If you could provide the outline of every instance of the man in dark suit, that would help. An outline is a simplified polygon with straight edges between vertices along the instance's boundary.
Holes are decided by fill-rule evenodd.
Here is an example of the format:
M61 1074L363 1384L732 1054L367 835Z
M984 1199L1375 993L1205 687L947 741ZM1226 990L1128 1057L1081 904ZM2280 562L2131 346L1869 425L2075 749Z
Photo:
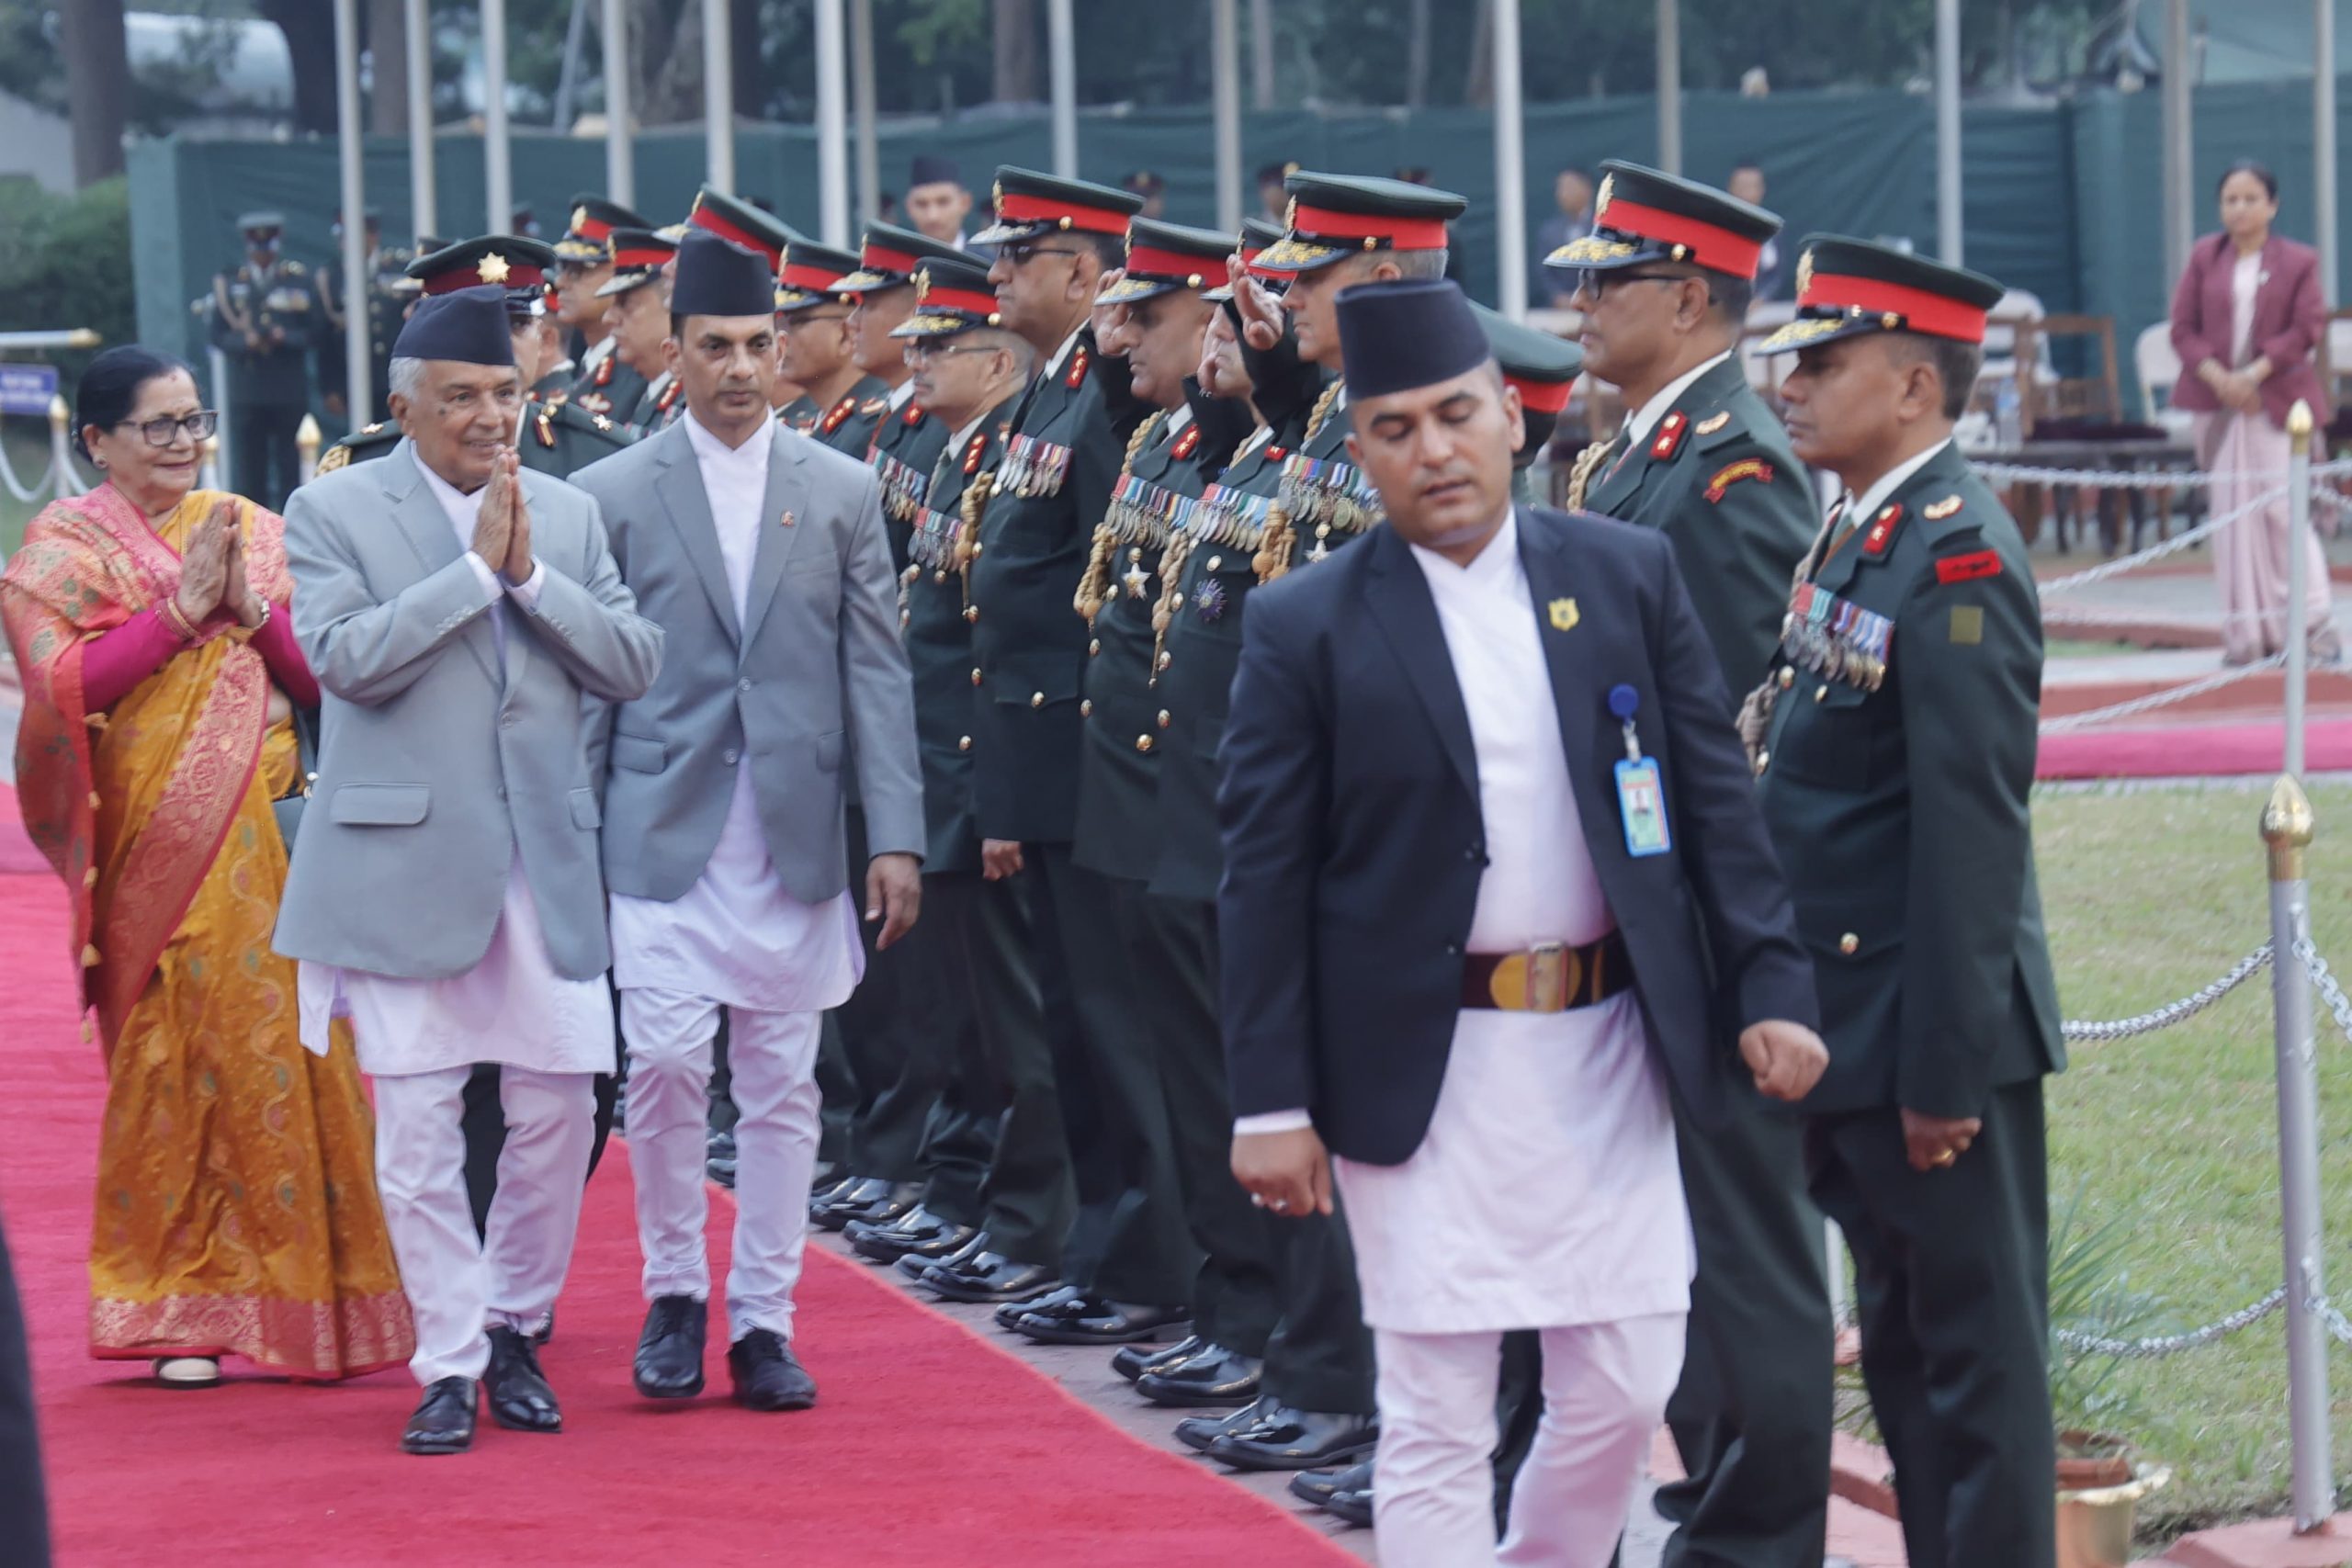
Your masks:
M2034 868L2030 816L2043 652L2037 592L2023 538L1950 438L1974 387L1987 310L2003 293L1997 282L1864 242L1813 237L1799 261L1799 317L1764 345L1800 355L1782 389L1798 453L1847 485L1794 586L1781 663L1742 717L1756 740L1759 802L1795 891L1799 931L1815 959L1834 1066L1808 1104L1807 1158L1813 1195L1842 1228L1856 1265L1865 1382L1899 1474L1906 1551L1913 1568L2048 1567L2053 1557L2052 1437L2047 1386L2047 1211L2042 1079L2064 1062Z
M1728 698L1667 544L1603 520L1511 506L1511 469L1521 418L1465 299L1450 282L1360 285L1337 301L1351 389L1350 454L1379 491L1389 524L1320 570L1268 587L1248 618L1223 761L1220 810L1227 867L1219 902L1238 1179L1278 1214L1328 1211L1335 1172L1349 1209L1367 1317L1377 1334L1382 1429L1374 1501L1384 1555L1412 1562L1600 1565L1608 1560L1649 1439L1679 1370L1691 1258L1667 1081L1708 1127L1721 1122L1740 1061L1764 1094L1802 1099L1826 1066L1808 964L1732 726ZM1496 1548L1490 1470L1501 1335L1541 1330L1547 1409Z

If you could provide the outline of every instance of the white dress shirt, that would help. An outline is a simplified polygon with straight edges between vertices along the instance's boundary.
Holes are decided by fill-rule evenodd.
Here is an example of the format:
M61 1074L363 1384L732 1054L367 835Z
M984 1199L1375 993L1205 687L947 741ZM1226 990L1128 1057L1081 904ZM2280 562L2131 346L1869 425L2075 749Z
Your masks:
M1628 416L1625 426L1628 438L1628 449L1646 441L1658 423L1696 380L1731 357L1727 351L1711 357L1671 381Z
M1634 992L1555 1014L1465 1008L1459 1013L1442 1085L1426 1138L1408 1160L1394 1167L1335 1161L1353 1240L1366 1322L1384 1330L1418 1334L1555 1327L1686 1311L1693 1258L1667 1088ZM1577 945L1605 937L1616 925L1592 867L1559 729L1538 618L1517 546L1515 520L1509 516L1485 549L1466 567L1414 546L1414 558L1428 581L1471 728L1487 865L1481 876L1467 950L1506 953L1552 940Z
M848 888L820 906L809 906L788 896L773 866L747 758L739 767L726 818L704 873L684 895L672 902L614 894L609 910L616 986L675 991L735 1008L775 1012L815 1011L837 1006L849 998L863 972L864 953L856 931L857 908ZM688 412L683 416L716 529L739 626L746 622L752 573L765 517L764 499L776 423L764 419L740 447L729 448Z
M464 974L441 979L413 980L303 962L297 976L301 1039L306 1047L324 1055L332 1017L350 1017L360 1065L370 1075L414 1075L489 1061L551 1074L610 1071L615 1055L611 1004L603 976L575 981L557 974L549 960L518 849L512 864L499 923L481 959ZM541 559L523 584L506 585L486 559L470 548L487 488L462 494L420 461L427 491L441 507L483 590L503 663L507 632L502 600L510 593L527 608L535 605L548 570Z

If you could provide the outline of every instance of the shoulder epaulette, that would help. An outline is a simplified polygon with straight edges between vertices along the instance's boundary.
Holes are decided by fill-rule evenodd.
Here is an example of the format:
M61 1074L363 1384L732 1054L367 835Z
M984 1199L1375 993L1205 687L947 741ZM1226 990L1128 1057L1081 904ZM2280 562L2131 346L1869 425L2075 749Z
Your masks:
M1690 424L1685 415L1679 410L1670 412L1661 420L1649 443L1648 453L1653 459L1663 461L1674 457L1689 430Z
M1075 349L1064 378L1064 384L1070 389L1078 389L1083 384L1091 366L1091 361L1087 346L1082 342Z
M821 423L821 433L826 435L833 434L850 416L856 412L857 401L853 394L842 398L824 415Z
M871 398L860 404L856 412L863 417L876 417L888 408L888 398Z

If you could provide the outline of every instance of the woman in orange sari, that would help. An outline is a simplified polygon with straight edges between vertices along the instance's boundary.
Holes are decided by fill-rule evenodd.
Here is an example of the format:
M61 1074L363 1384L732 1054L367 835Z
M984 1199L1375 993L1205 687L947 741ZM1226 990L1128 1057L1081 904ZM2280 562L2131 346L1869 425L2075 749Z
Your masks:
M372 1177L372 1121L348 1042L316 1058L299 1044L295 965L269 945L288 863L272 802L300 788L292 708L319 699L291 632L280 518L242 498L195 489L202 441L215 427L184 364L133 345L98 355L78 389L77 445L107 478L92 494L51 502L0 576L0 615L25 690L17 772L26 827L72 895L74 959L110 1078L100 1146L92 1261L92 1352L100 1359L152 1359L167 1386L212 1384L224 1354L300 1380L340 1379L406 1361L413 1337Z

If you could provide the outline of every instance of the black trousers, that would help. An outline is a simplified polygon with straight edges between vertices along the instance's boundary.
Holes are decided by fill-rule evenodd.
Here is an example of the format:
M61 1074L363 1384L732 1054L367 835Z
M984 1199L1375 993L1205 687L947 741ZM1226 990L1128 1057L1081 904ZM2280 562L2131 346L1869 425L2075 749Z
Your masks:
M1369 1415L1376 1413L1374 1349L1372 1333L1364 1324L1351 1245L1342 1207L1336 1204L1333 1216L1264 1216L1278 1253L1282 1313L1268 1340L1262 1384L1263 1392L1295 1408L1319 1413Z
M1951 1167L1922 1173L1909 1168L1898 1111L1889 1109L1812 1119L1804 1145L1814 1196L1842 1228L1856 1270L1863 1372L1875 1417L1893 1460L1908 1562L1916 1568L2051 1568L2054 1561L2054 1447L2048 1393L2046 1145L2041 1080L1995 1089L1972 1147Z
M272 510L281 510L300 480L297 433L306 410L301 404L246 404L236 405L232 412L231 446L233 462L232 484L237 492Z
M880 923L859 919L867 968L854 995L835 1013L852 1093L843 1129L844 1153L849 1170L860 1176L909 1183L922 1179L922 1155L927 1128L942 1088L935 1044L922 1037L934 999L937 942L929 930L928 909L922 919L888 950L876 950ZM863 810L853 808L847 815L852 891L862 902L869 849Z
M1025 1263L1065 1269L1064 1247L1077 1211L1052 1042L1035 964L1036 939L1026 897L1031 874L991 883L974 871L926 874L923 924L933 926L939 964L935 1041L944 1078L926 1137L924 1158L930 1173L924 1205L944 1217L986 1229L990 1249Z
M1192 1292L1193 1332L1247 1356L1262 1357L1280 1313L1281 1292L1275 1246L1259 1212L1231 1173L1232 1113L1217 1004L1217 931L1213 903L1153 896L1140 883L1114 883L1120 900L1120 934L1133 959L1148 1036L1155 1046L1171 1156L1188 1232L1202 1258Z
M51 1557L34 1398L28 1357L26 1327L4 1235L0 1236L0 1562L10 1568L47 1568Z
M1023 844L1024 862L1033 873L1041 991L1056 1043L1056 1077L1080 1210L1063 1260L1067 1281L1114 1301L1160 1305L1188 1302L1200 1258L1186 1229L1156 1060L1119 918L1124 895L1114 879L1076 865L1067 843Z

